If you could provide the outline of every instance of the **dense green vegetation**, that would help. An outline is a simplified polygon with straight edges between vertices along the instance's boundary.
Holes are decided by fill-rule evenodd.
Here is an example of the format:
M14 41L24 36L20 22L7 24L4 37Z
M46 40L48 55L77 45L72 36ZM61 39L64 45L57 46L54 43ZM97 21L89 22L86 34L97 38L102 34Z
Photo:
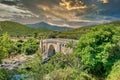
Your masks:
M8 34L11 34L9 35L17 37L22 36L31 37L32 36L36 33L40 33L43 32L41 33L45 32L49 32L52 31L48 29L43 27L37 29L28 27L24 25L14 22L8 21L1 21L0 24L0 35L4 33L4 32L8 32Z
M68 47L77 46L78 47L73 47L74 49L74 53L72 54L67 54L57 53L53 56L50 59L50 60L45 63L42 62L42 57L37 48L38 46L38 44L36 40L34 39L30 39L25 42L20 40L16 42L11 42L7 33L6 33L1 37L0 42L1 40L4 45L0 46L5 48L0 48L3 53L0 53L5 56L2 57L6 57L9 52L9 54L12 52L30 54L36 53L36 55L33 60L24 64L23 63L24 68L18 68L16 72L18 74L26 74L29 76L28 77L24 79L29 80L29 79L36 80L119 80L120 78L120 22L118 21L119 22L114 22L109 24L99 25L93 26L88 28L86 27L68 31L60 32L51 32L51 34L38 34L40 35L34 34L41 37L39 38L68 38L79 39L79 42L75 45L71 42L65 47ZM5 72L2 72L5 70L1 70L0 75L1 78L5 77L3 76L8 76L9 79L12 77L7 75L9 74ZM7 50L6 55L5 53L4 55L4 50L6 50ZM70 35L68 37L68 34L72 34ZM2 79L0 80L4 80L6 79ZM7 43L7 44L5 43L6 41ZM12 46L14 47L9 47ZM8 73L11 74L13 73Z
M47 38L63 38L74 39L78 39L84 34L90 31L90 27L81 27L81 28L70 30L68 30L60 32L57 31L53 31L48 34L46 34ZM44 33L44 35L45 35L45 34Z
M88 73L93 74L95 76L100 77L104 77L108 75L111 70L111 68L116 61L120 59L120 43L119 45L120 37L120 27L118 26L111 25L107 26L105 25L103 26L99 26L92 28L92 30L88 33L81 37L80 42L78 44L76 52L76 56L80 58L81 58L81 62L84 64L82 65Z
M24 53L27 55L35 53L38 49L38 45L39 45L37 40L36 40L33 38L31 38L26 41L19 40L15 42L11 41L10 36L9 37L8 33L4 33L0 38L0 63L2 59L6 57L8 57L12 54L16 54L14 55Z

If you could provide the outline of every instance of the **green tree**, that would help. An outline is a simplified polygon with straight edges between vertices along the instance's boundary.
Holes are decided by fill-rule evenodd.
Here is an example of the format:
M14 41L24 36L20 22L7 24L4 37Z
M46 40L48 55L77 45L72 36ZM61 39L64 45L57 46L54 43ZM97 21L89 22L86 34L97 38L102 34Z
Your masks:
M12 49L13 45L11 40L10 39L9 35L6 33L5 32L1 38L0 36L0 62L1 60L2 59L9 56L10 53Z
M38 37L38 33L36 33L38 32L34 33L34 38L37 38Z
M105 76L103 75L108 74L108 71L107 70L111 68L111 67L115 61L116 56L118 56L120 58L120 54L119 56L113 54L118 53L120 52L119 47L117 47L118 45L118 41L120 41L120 29L119 27L115 27L112 25L108 25L110 26L101 26L92 28L90 32L82 36L77 46L76 52L76 56L80 58L81 58L81 62L82 62L84 66L83 68L89 72L87 73L91 73L97 76ZM119 49L116 52L114 51L117 49ZM112 49L115 48L116 48L116 49ZM112 57L110 56L113 55Z

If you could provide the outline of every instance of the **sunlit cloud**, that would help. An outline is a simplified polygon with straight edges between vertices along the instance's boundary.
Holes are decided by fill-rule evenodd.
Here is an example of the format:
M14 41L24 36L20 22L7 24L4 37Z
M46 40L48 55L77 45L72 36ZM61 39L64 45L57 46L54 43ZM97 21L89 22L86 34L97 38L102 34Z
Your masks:
M72 0L74 1L70 0L69 1L67 0L60 0L62 1L58 4L62 7L64 7L68 10L73 10L80 9L84 9L88 7L81 1L77 0ZM73 3L74 3L74 4L73 5Z
M109 3L109 0L102 0L104 4L105 3Z

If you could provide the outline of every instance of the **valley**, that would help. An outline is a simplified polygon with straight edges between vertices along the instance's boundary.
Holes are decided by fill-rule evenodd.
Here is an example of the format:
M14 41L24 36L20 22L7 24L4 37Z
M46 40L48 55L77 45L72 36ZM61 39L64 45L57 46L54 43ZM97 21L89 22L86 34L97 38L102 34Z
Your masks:
M33 80L57 80L55 79L59 80L63 79L68 80L88 80L86 79L93 80L110 80L116 77L119 78L119 75L115 75L112 78L112 74L116 73L116 72L119 73L119 71L115 69L115 73L114 71L113 73L114 68L119 67L120 51L120 43L119 45L120 37L120 21L105 24L90 26L88 26L75 29L62 31L51 30L44 28L36 29L38 28L33 28L13 22L6 21L4 22L0 22L1 30L0 35L1 33L0 40L0 49L1 53L0 54L0 74L0 79L2 80L7 79L5 80L11 79L15 80L19 79L26 80L32 79ZM64 44L65 40L77 40L78 42L76 43L72 41L68 41ZM50 58L48 59L44 59L42 55L46 55ZM40 41L41 41L45 42L44 43L41 48L40 46ZM48 53L44 54L43 51ZM69 51L72 54L68 54ZM61 49L61 52L58 50ZM58 42L55 41L57 40ZM47 47L48 44L48 49ZM62 47L57 47L60 46ZM70 50L73 49L72 51Z

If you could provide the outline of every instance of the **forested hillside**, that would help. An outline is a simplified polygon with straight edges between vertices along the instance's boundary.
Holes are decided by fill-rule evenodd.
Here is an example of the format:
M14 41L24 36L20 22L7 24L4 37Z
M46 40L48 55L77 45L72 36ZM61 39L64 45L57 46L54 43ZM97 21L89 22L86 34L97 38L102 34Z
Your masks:
M5 33L3 32L8 32L8 34L10 34L12 36L31 36L35 33L47 32L52 31L48 29L43 27L37 29L28 27L28 26L23 25L15 22L7 21L1 21L0 24L0 34Z
M65 31L59 32L55 31L51 32L48 36L48 38L63 38L76 39L80 39L80 37L84 34L89 32L90 30L91 32L91 28L94 27L103 28L101 27L111 26L111 28L114 27L120 27L120 21L117 21L109 23L105 24L97 25L90 26L86 26L75 29Z

